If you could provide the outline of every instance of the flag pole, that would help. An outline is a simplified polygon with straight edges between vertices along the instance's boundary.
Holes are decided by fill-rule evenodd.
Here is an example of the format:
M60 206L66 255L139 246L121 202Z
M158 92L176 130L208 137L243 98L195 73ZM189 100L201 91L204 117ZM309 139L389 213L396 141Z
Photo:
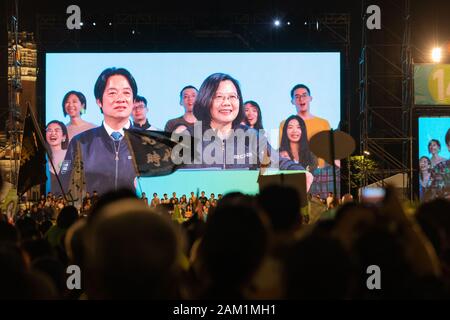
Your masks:
M27 101L27 107L30 112L30 113L35 130L41 143L44 147L45 151L48 156L48 158L53 169L58 183L62 193L65 201L68 201L66 194L64 190L56 169L55 168L52 158L52 156L48 149L47 144L43 136L38 124L37 120L31 107L31 105L29 101Z
M132 158L133 167L135 171L137 181L140 189L141 195L142 197L142 188L141 184L140 179L141 176L139 171L138 168L136 160L136 156L130 140L128 131L126 128L124 131L124 138L127 144L130 154Z

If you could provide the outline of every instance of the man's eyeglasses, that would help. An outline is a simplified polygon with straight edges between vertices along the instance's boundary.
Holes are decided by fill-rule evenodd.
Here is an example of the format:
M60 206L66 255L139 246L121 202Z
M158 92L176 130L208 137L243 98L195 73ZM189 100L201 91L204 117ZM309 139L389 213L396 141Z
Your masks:
M145 106L135 106L137 107L133 107L133 111L140 111L146 108Z
M309 95L308 93L302 93L304 94L299 94L295 95L295 99L307 98Z
M238 101L239 99L239 97L235 94L227 95L229 96L219 94L214 97L214 100L219 102L223 102L227 99L231 102L233 103Z

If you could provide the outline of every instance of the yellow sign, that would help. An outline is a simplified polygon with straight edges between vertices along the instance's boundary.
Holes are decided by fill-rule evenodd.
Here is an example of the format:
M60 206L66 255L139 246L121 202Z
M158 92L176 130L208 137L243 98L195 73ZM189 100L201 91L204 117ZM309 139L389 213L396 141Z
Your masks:
M442 64L438 65L432 70L428 79L428 85L430 93L434 101L435 101L439 104L450 104L450 64Z
M416 105L442 105L440 106L450 105L450 64L433 64L430 63L426 64L418 64L414 65L414 100Z

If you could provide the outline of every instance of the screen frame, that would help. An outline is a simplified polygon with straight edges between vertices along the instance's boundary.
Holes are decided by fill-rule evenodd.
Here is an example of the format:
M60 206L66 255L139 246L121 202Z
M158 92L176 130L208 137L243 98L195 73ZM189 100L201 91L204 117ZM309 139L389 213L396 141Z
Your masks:
M64 53L70 53L74 54L83 53L96 53L100 54L105 53L200 53L204 54L211 53L240 53L244 54L267 53L334 53L339 54L339 89L340 93L339 110L340 119L336 129L345 131L351 134L348 130L350 127L351 100L350 89L348 85L350 82L350 74L344 71L347 70L345 50L338 48L319 50L281 50L262 50L258 51L242 50L209 50L205 51L197 50L160 50L156 51L148 50L118 50L115 47L115 50L73 50L55 49L40 51L38 49L38 66L43 66L37 70L40 70L37 80L37 91L39 94L37 101L40 111L38 115L39 120L42 124L42 128L45 128L46 120L46 82L47 54ZM343 193L345 183L340 178L341 184L340 189ZM346 166L341 166L341 175L345 174Z
M414 198L420 200L419 187L419 118L441 118L446 117L450 118L448 107L426 106L415 106L414 108L412 125L412 134L414 143L412 147L413 169L413 173L412 186L413 190Z

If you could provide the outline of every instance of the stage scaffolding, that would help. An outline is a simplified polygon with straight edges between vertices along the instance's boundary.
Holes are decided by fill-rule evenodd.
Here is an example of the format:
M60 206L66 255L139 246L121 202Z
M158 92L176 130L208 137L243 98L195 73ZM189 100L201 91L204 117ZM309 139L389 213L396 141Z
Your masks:
M16 188L17 188L20 163L20 151L22 133L20 105L20 99L22 90L21 63L19 47L19 19L18 2L17 0L13 3L15 4L14 13L11 17L9 28L12 40L12 44L9 51L8 64L9 102L9 115L6 129L8 133L9 139L8 143L10 151L10 175L9 173L10 183Z
M369 30L366 25L366 8L373 3L369 1L363 1L362 8L362 44L359 63L359 91L360 109L359 113L360 131L360 155L368 151L371 158L379 165L377 170L365 173L364 185L379 181L399 173L406 173L407 178L404 182L405 198L413 199L413 157L412 153L414 138L412 134L413 95L412 91L413 63L412 59L410 1L381 0L377 2L381 9L381 30Z

